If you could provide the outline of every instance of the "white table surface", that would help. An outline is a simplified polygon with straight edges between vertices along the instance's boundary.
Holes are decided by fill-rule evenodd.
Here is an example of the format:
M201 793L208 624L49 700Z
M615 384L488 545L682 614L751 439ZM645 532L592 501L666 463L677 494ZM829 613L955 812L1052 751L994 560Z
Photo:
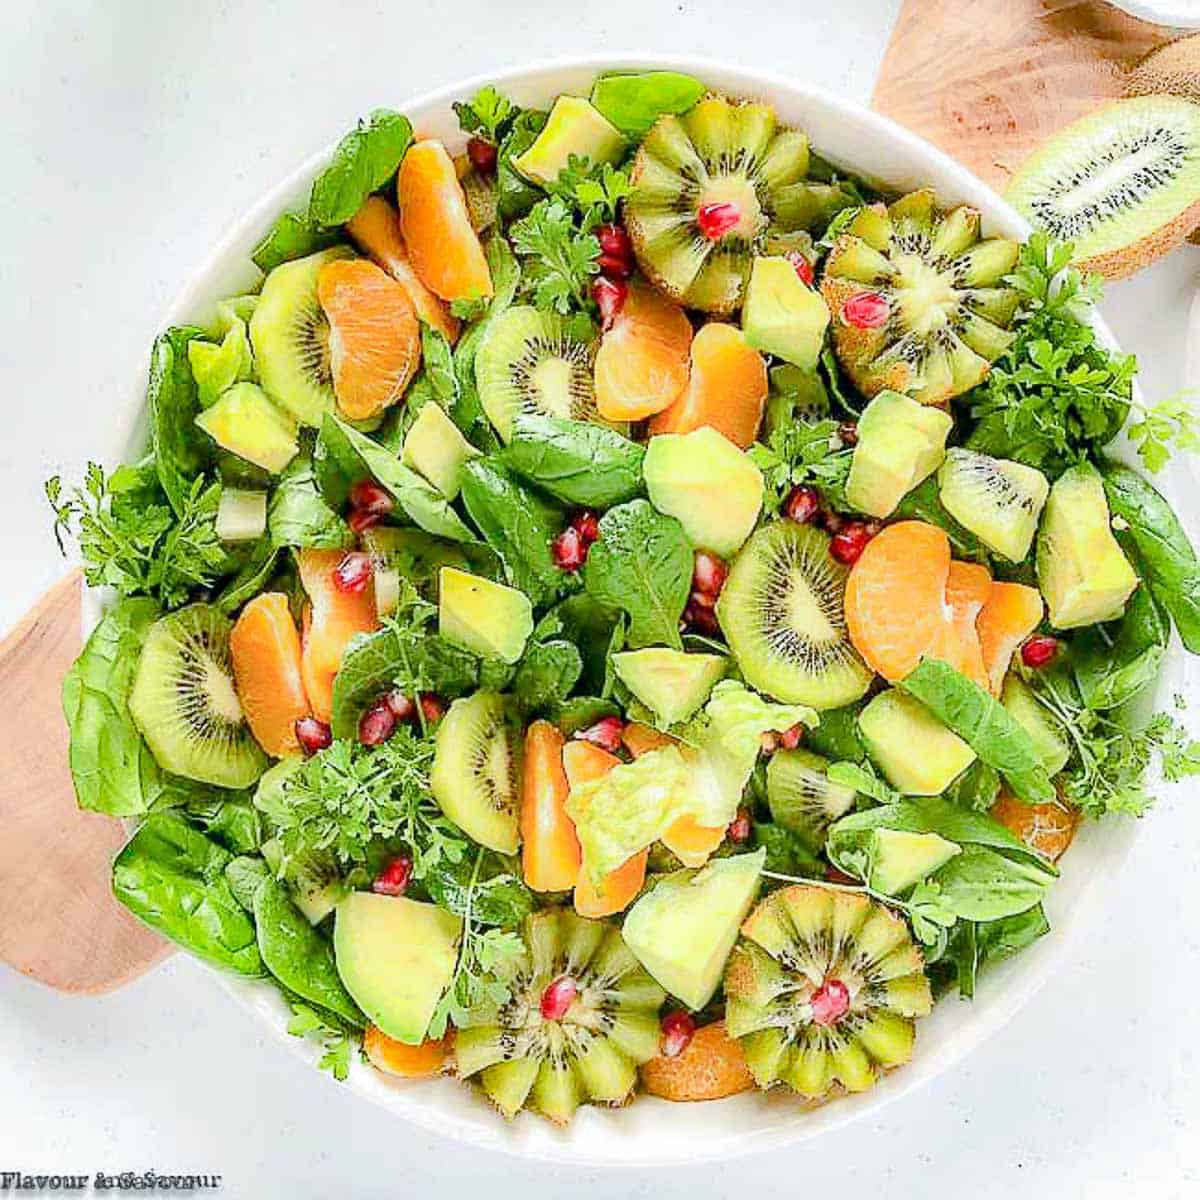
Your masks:
M1200 811L1183 789L1161 804L1060 977L959 1069L872 1119L797 1150L696 1169L620 1174L546 1168L463 1148L397 1123L294 1060L182 955L124 991L102 999L67 999L0 969L0 1170L213 1172L225 1177L222 1195L251 1197L388 1196L611 1197L884 1195L893 1200L941 1195L1118 1198L1200 1195L1200 1071L1195 1009L1200 985ZM144 355L168 301L239 214L296 163L343 131L358 114L452 79L554 53L633 50L692 52L793 72L865 101L897 6L896 0L682 0L606 0L594 4L517 0L266 3L7 0L0 8L0 389L6 426L0 445L4 504L1 627L7 628L64 568L52 544L40 481L57 469L77 474ZM1125 346L1141 355L1146 393L1160 397L1183 386L1183 327L1200 256L1191 248L1112 290L1104 310Z

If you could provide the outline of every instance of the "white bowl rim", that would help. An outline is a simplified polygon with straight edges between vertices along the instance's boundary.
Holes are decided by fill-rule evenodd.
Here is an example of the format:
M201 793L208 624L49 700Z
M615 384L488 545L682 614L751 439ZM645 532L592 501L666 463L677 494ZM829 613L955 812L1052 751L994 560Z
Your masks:
M811 1110L794 1106L787 1122L741 1133L736 1141L709 1139L688 1145L686 1152L656 1153L642 1139L613 1141L602 1151L577 1146L569 1131L547 1130L549 1124L526 1113L517 1122L539 1122L519 1137L489 1108L489 1125L467 1124L413 1085L384 1092L377 1086L383 1075L357 1063L346 1086L425 1130L477 1146L526 1159L601 1167L633 1167L696 1164L793 1145L868 1116L944 1073L1003 1026L1034 997L1067 956L1087 921L1096 918L1104 872L1096 872L1083 886L1071 911L1058 917L1044 947L1017 977L1004 980L1005 1006L976 1004L974 1014L935 1059L917 1057L870 1092ZM665 69L691 73L702 79L738 76L743 95L765 90L816 103L869 129L873 135L904 147L908 153L953 178L964 192L978 194L984 213L1028 234L1029 225L971 172L941 150L886 117L830 91L739 62L699 56L612 52L603 54L553 56L459 80L398 103L396 109L409 115L448 106L451 100L467 98L483 85L505 86L553 72ZM211 288L210 279L252 229L262 234L295 194L329 161L335 142L309 156L237 220L189 278L166 311L160 329L190 318ZM245 1007L255 1012L290 1051L313 1063L317 1056L310 1044L286 1034L286 1008L271 985L233 978L198 964ZM1132 846L1134 827L1128 824L1113 830L1106 856L1113 867L1122 863ZM145 421L140 403L124 426L114 452L128 452L135 428ZM84 607L84 636L99 618L99 597L90 595ZM1094 321L1100 338L1111 347L1117 344L1099 316ZM666 1103L642 1097L638 1106ZM709 1107L672 1105L673 1110ZM957 1001L948 997L938 1008Z

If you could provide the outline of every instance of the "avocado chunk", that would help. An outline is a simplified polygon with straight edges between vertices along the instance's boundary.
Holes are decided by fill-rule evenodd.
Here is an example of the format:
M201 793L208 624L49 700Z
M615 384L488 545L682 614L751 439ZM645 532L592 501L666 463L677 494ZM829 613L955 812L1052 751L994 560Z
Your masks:
M961 851L961 847L935 833L929 832L922 833L881 828L873 831L871 841L869 883L872 888L887 895L897 896L930 875Z
M830 318L829 309L821 293L803 282L792 263L784 256L771 256L754 258L743 306L741 324L747 342L756 349L776 356L799 367L810 370L816 367Z
M241 382L226 390L212 406L200 412L195 419L197 425L223 448L273 474L279 474L298 453L297 429L293 420L273 403L261 388L251 382Z
M867 704L858 717L859 729L871 757L893 787L905 795L939 795L975 760L976 754L965 741L941 723L918 701L894 688L880 693Z
M438 403L430 401L424 405L404 438L401 456L402 462L418 472L449 500L455 499L460 492L462 467L469 458L479 456L480 452L470 444Z
M692 544L726 558L735 553L753 530L762 506L764 485L761 471L746 453L713 428L705 426L686 434L661 434L651 438L644 457L643 472L650 501L660 512L678 518Z
M605 163L617 164L625 152L626 142L620 132L586 99L562 94L555 102L544 127L527 150L512 160L514 167L527 178L543 185L554 183L572 155L587 159L593 166Z
M1064 768L1070 756L1071 749L1065 733L1060 724L1036 698L1031 691L1017 676L1010 674L1005 679L1001 699L1002 705L1016 721L1024 727L1029 734L1048 775L1053 776Z
M255 540L265 532L267 516L267 496L265 491L240 489L225 487L221 493L215 520L215 530L220 541L231 543Z
M439 633L449 641L486 658L497 658L511 665L520 659L533 626L532 606L528 597L519 590L446 565L439 571Z
M681 870L665 876L628 911L622 930L624 941L637 959L661 986L695 1011L707 1004L715 992L741 925L756 900L766 853L765 848L754 853L715 859L698 870Z
M462 919L432 904L367 892L353 892L337 905L334 932L334 948L337 970L345 987L370 1021L386 1035L403 1043L418 1044L424 1039L431 1018L454 973L457 960L457 946L462 930Z
M1126 601L1140 582L1113 535L1109 510L1101 477L1091 463L1081 463L1065 471L1051 488L1037 540L1036 567L1039 586L1047 603L1049 621L1055 628L1068 629L1111 620L1121 615Z
M703 653L690 653L663 647L652 647L639 650L620 652L612 656L612 663L617 675L637 698L651 710L662 724L669 725L686 720L704 703L713 687L724 676L727 661L723 656Z

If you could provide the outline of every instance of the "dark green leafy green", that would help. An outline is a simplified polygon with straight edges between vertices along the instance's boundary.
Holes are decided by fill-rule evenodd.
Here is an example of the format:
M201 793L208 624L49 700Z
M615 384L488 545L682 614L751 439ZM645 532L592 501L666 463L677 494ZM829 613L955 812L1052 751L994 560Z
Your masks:
M632 141L640 141L659 117L665 114L680 114L691 108L706 92L706 86L694 77L673 71L651 71L635 73L606 73L598 77L592 88L591 102L611 124Z
M550 715L550 719L557 725L565 735L570 736L578 731L589 727L606 716L621 716L619 707L610 701L594 696L581 695L572 697L557 705Z
M587 309L591 277L599 271L600 243L592 233L581 231L567 205L558 198L539 201L527 215L512 225L509 232L514 250L523 261L522 282L537 308L566 315Z
M187 357L187 346L192 339L205 337L204 331L196 326L171 327L156 338L151 353L149 378L146 396L155 465L162 489L177 516L182 514L193 483L211 463L211 443L194 423L200 408L198 392Z
M349 548L355 544L355 536L341 516L326 504L319 490L310 457L300 454L285 469L268 505L268 536L275 547L338 549Z
M211 787L207 794L187 802L182 809L188 820L197 826L207 835L232 853L240 855L248 854L258 850L263 840L262 817L246 793L229 792Z
M996 801L1000 788L1000 779L998 771L993 767L977 758L951 785L944 794L946 798L962 806L981 812L987 812Z
M862 703L837 709L822 711L819 725L805 731L804 747L833 761L861 762L867 758L867 751L858 731L858 716L862 709Z
M525 179L513 165L513 159L519 156L532 145L548 118L548 112L526 108L516 118L499 146L497 166L497 197L498 213L503 220L509 221L525 214L536 204L543 193Z
M284 211L276 220L251 253L251 259L263 272L268 273L276 267L290 261L310 255L337 243L342 237L339 229L324 229L306 213Z
M382 187L393 176L412 140L412 127L404 115L385 109L377 109L363 122L343 137L336 147L329 165L314 180L309 203L309 217L318 224L326 227L344 224L355 215L368 195Z
M570 694L578 682L583 668L582 658L576 646L566 640L532 641L518 664L512 683L513 694L526 713L542 712L561 704Z
M820 492L830 507L844 511L851 507L844 495L853 452L838 436L838 423L829 418L815 421L778 421L768 434L766 442L756 442L747 453L764 474L764 509L776 514L792 488L801 485L813 486Z
M1020 860L1003 856L992 849L977 845L968 845L935 873L932 879L941 889L941 896L959 918L981 922L997 920L1024 912L1040 903L1054 876L1045 866L1028 858Z
M470 913L474 921L482 925L506 928L516 927L532 912L534 905L533 895L508 863L496 855L486 854L487 867L481 869L470 898ZM463 857L454 863L442 862L425 876L423 884L430 897L441 907L461 917L468 916L468 895L472 883L473 859Z
M1070 643L1070 660L1081 696L1087 708L1097 710L1117 708L1131 700L1157 679L1165 656L1171 628L1150 590L1143 585L1137 589L1127 604L1124 616L1118 621L1082 629Z
M469 102L454 102L452 106L458 118L460 127L464 133L481 135L494 144L498 143L504 132L519 113L519 108L489 84L477 91Z
M228 615L233 613L246 602L261 591L275 572L279 560L280 548L274 545L267 534L254 543L236 573L225 583L214 602L219 609Z
M766 848L766 856L763 867L764 871L791 876L820 879L824 877L824 864L816 857L800 835L769 821L754 821L753 826L753 849Z
M580 651L583 668L580 683L583 690L596 694L603 690L608 669L608 658L618 617L615 611L601 606L585 591L566 598L545 613L535 628L534 637L539 640L563 639L573 644Z
M241 854L231 859L226 865L224 872L234 898L249 913L253 916L254 897L261 882L272 878L272 873L267 863L259 855Z

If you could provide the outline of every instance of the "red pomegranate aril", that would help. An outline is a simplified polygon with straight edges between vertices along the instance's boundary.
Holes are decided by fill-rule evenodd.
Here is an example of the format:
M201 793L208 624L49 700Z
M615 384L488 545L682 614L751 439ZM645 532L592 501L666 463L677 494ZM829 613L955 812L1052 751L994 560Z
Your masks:
M747 842L752 834L752 823L750 813L745 807L738 809L735 819L728 825L727 834L731 841L740 844Z
M345 594L355 594L363 592L370 581L372 573L372 561L367 553L351 551L345 554L334 569L331 579L336 590Z
M384 519L383 514L353 508L347 520L350 528L356 534L361 534L367 530L381 523Z
M697 212L696 220L702 234L708 239L716 241L728 234L741 222L741 212L737 205L730 202L717 202L701 205Z
M711 604L697 603L690 601L684 610L682 622L684 628L706 636L718 636L721 631L714 609Z
M796 724L784 731L779 736L779 747L786 750L793 750L797 748L803 738L804 732L804 726L801 724Z
M398 722L406 722L414 719L416 715L416 706L411 698L398 690L394 690L386 694L383 700Z
M848 446L852 447L856 445L859 437L858 433L857 424L848 422L839 425L837 431L837 436L844 446Z
M613 223L597 226L594 233L599 243L602 255L609 255L632 261L633 255L632 245L629 237L623 226Z
M472 137L468 140L466 149L468 157L475 169L482 174L489 175L495 171L497 163L497 147L487 140L477 137Z
M377 746L388 740L396 730L397 718L386 701L379 701L363 712L358 722L358 740L365 746Z
M866 292L852 297L843 304L841 311L842 318L846 323L859 329L877 329L885 325L889 319L890 311L886 298L878 293Z
M557 978L546 986L540 999L540 1013L545 1020L561 1020L568 1012L578 993L578 986L571 977L563 975Z
M552 554L556 565L564 571L573 572L580 569L587 557L588 544L575 527L570 525L551 543Z
M446 706L442 699L434 693L424 692L419 695L419 704L422 716L427 725L434 725L444 717L446 710Z
M1058 651L1059 643L1056 638L1046 635L1037 635L1030 638L1022 645L1021 652L1022 661L1027 666L1034 669L1038 669L1047 665L1054 659Z
M353 509L374 515L387 516L394 510L394 502L390 494L382 487L371 480L360 480L351 489L349 499Z
M689 602L689 607L697 609L714 609L718 597L698 590L693 590L690 595Z
M835 560L844 565L854 565L871 539L870 531L863 522L851 521L845 523L837 533L830 540L830 553Z
M784 501L782 508L782 515L791 520L801 524L810 523L816 515L820 506L820 497L815 489L805 485L800 485L793 488Z
M574 735L576 739L588 742L614 754L620 747L624 730L624 722L618 716L607 716L587 727L577 731Z
M584 542L589 546L599 540L600 536L599 521L597 515L589 510L582 510L572 518L571 525L576 531Z
M632 260L618 256L606 254L601 254L597 260L600 273L604 277L615 280L621 280L629 278L633 274L634 265Z
M684 1010L674 1010L663 1016L660 1026L661 1030L660 1052L663 1057L673 1058L678 1056L689 1046L696 1029L695 1019Z
M628 294L628 288L623 282L600 275L591 284L591 295L599 310L603 329L609 329L624 304Z
M394 897L403 895L407 889L411 878L413 867L412 859L406 855L398 855L383 868L372 882L372 892Z
M820 1026L828 1026L836 1024L848 1011L850 1006L850 997L848 987L839 979L828 979L813 994L810 1000L813 1023Z
M817 521L821 528L832 535L839 533L846 523L845 518L832 510L824 509L818 513Z
M697 592L709 598L709 607L720 594L728 576L728 568L724 560L704 550L695 553L693 577L693 600Z
M763 732L760 736L760 750L762 754L770 755L776 752L779 747L779 734L769 730Z
M332 734L330 726L317 718L309 716L295 721L294 730L298 743L305 754L310 756L327 747L332 743Z
M813 267L803 255L795 250L785 256L792 265L801 281L811 287L814 282L814 274Z

